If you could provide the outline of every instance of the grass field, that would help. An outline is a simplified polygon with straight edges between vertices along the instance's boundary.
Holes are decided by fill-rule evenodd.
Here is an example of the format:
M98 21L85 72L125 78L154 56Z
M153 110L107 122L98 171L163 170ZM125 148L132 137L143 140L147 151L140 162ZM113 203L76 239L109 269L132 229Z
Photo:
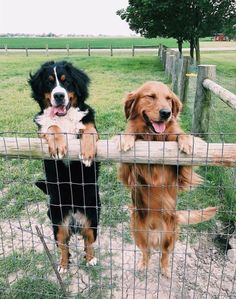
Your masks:
M54 38L34 37L36 38L28 37L6 38L0 37L0 48L4 48L6 44L8 48L37 48L45 48L47 44L49 48L65 49L68 45L71 49L76 48L87 48L89 43L91 48L108 48L112 45L113 48L130 48L134 45L135 46L157 46L160 44L164 44L168 47L177 47L176 39L172 39L156 38L148 39L141 37L119 37L121 38L113 37L108 37L74 38ZM188 47L188 43L184 43L184 47Z
M159 59L155 56L138 56L132 57L125 55L116 57L96 56L87 57L77 55L63 56L59 54L47 57L37 54L27 57L16 53L16 55L0 56L1 75L0 86L1 93L0 100L1 119L0 124L0 136L14 135L23 136L27 132L32 133L32 136L36 136L36 127L32 120L38 109L37 105L31 98L28 84L29 72L34 72L44 60L63 59L69 60L89 74L91 78L90 95L88 102L96 111L96 121L101 140L124 130L126 123L123 111L123 98L126 93L136 88L146 80L160 80L167 83ZM31 204L41 203L46 205L45 196L34 185L34 181L44 176L41 162L32 160L14 160L2 159L0 165L0 219L24 219L28 215ZM0 297L9 298L37 298L41 283L48 292L48 298L54 298L58 296L57 289L54 283L44 279L47 270L40 267L43 257L39 254L28 253L23 256L10 255L7 259L0 259L0 269L8 269L0 272ZM208 167L201 167L199 171L205 179L203 186L189 192L180 194L178 201L178 208L202 208L212 204L220 207L217 219L228 219L235 220L235 191L230 174L222 172L222 168ZM130 195L117 180L117 166L113 163L103 162L99 182L102 201L101 227L112 228L112 234L119 236L122 232L122 237L129 242L130 238L129 231L121 232L117 225L127 226L129 215L124 208L130 201ZM217 63L218 68L223 72L228 72L231 77L235 73L233 53L204 53L202 57L204 63ZM235 132L235 119L232 111L221 108L217 103L212 116L218 122L222 122L225 132ZM7 290L6 277L14 272L27 273L12 285L10 294ZM182 116L182 123L185 130L190 131L191 117L189 107L185 107ZM215 220L195 227L199 231L208 229L212 230ZM34 279L30 261L34 265L38 263L38 274L41 280ZM46 215L38 210L37 215L42 217L42 224ZM21 297L24 289L28 290L29 297ZM226 112L227 119L221 120L222 111ZM98 280L99 273L93 272L94 281ZM213 123L212 130L217 131L217 126ZM95 298L96 288L90 298ZM20 132L20 135L11 132ZM31 288L27 288L30 283Z

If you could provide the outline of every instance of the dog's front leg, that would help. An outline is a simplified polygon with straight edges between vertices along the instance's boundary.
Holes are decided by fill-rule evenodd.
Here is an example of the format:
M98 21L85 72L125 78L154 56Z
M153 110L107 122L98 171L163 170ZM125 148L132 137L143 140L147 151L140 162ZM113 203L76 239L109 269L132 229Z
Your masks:
M67 152L67 148L66 139L63 133L59 127L55 125L48 127L47 133L41 135L42 138L46 139L48 146L50 156L57 159L58 158L60 159L64 157L65 156Z
M92 162L95 157L96 153L96 143L98 139L98 136L97 131L93 123L87 123L89 124L85 124L85 129L82 130L81 145L81 152L80 154L82 162L88 167L91 166Z
M186 134L181 128L177 126L177 123L175 126L175 130L172 134L172 132L166 132L168 133L167 138L168 141L177 141L179 150L187 154L192 154L193 150L194 138L194 136Z
M135 134L133 133L134 131L131 125L130 126L129 125L124 133L124 134L117 135L112 138L113 140L116 144L117 149L120 151L125 151L125 152L129 150L134 147L135 141Z

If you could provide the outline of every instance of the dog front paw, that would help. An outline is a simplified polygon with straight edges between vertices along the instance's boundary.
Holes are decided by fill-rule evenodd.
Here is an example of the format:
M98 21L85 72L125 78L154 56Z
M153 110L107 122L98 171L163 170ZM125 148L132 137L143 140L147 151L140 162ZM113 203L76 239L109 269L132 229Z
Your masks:
M123 151L125 152L129 150L134 147L135 140L135 136L134 135L130 135L126 134L128 135L118 135L114 137L113 136L113 140L116 144L116 146L119 151Z
M94 135L92 134L87 134L83 136L81 140L81 152L79 156L82 162L86 167L90 167L95 157L96 153L96 140Z
M48 145L49 153L51 157L57 159L61 159L66 155L67 151L67 144L66 144L64 136L60 135L62 136L51 136L48 140Z
M192 154L193 152L193 136L187 135L180 135L178 138L178 144L179 150L187 154Z

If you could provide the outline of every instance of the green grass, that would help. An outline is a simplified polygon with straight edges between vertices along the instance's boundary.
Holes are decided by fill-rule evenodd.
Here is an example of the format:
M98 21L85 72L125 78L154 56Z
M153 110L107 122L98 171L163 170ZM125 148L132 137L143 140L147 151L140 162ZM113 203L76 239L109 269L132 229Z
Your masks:
M52 269L48 261L48 260L44 254L29 251L22 253L14 253L6 257L0 259L0 290L1 298L8 299L14 298L25 299L34 299L45 298L50 299L55 298L64 298L58 284L50 279L50 275L52 274ZM7 281L8 281L7 277L12 277L12 279L15 279L10 288L9 287ZM47 279L46 275L49 276Z
M228 52L222 51L218 51L216 52L202 52L201 55L201 63L204 64L213 64L217 66L217 70L220 74L222 72L234 76L234 80L235 80L236 72L236 61L235 57L236 55L236 51L226 51Z
M109 57L104 55L87 57L78 55L64 56L60 54L47 57L35 54L28 57L18 54L16 55L0 56L1 75L0 88L1 92L0 99L1 118L0 125L0 133L5 136L27 136L27 132L36 137L36 127L32 120L38 109L36 103L32 100L27 82L30 70L34 72L46 60L57 59L55 60L67 59L88 73L91 78L90 95L88 102L96 111L96 121L101 140L110 137L115 133L123 131L126 125L123 110L123 99L126 93L136 88L146 80L160 80L167 82L158 58L154 56L141 55L133 57L126 55ZM32 252L25 252L24 254L16 253L0 259L0 298L26 298L62 298L59 286L50 278L51 268L44 254ZM26 206L39 202L45 203L46 209L46 199L43 193L34 186L34 181L44 177L41 161L27 160L14 160L2 159L0 163L0 219L26 217ZM184 209L203 208L209 205L215 205L220 208L216 218L224 221L235 220L236 216L235 203L236 201L232 178L232 170L216 167L201 167L197 170L204 178L205 182L201 187L179 195L178 200L178 209ZM124 238L125 243L133 242L130 237L128 225L129 215L124 208L130 201L130 194L117 180L117 165L110 162L103 162L101 166L101 172L99 183L102 202L101 227L111 228L112 235ZM110 281L102 264L92 269L87 268L83 263L79 266L91 279L90 287L83 295L79 294L77 298L105 298L108 290L115 287L110 285ZM235 132L235 117L230 110L225 110L217 100L212 117L211 128L212 132L219 132L217 126L219 118L226 131ZM230 63L232 59L231 53L227 53L223 56L215 53L205 53L201 56L205 63L213 63L219 60L218 67L223 71L233 75L234 71ZM191 115L189 107L185 107L182 116L182 127L187 131L191 131ZM192 235L202 231L212 230L215 220L189 228ZM19 272L19 279L9 285L6 279ZM125 230L121 233L118 224L122 224ZM221 116L224 110L227 115L222 121ZM100 285L101 277L103 285ZM70 278L66 283L70 284Z
M160 44L164 44L169 47L177 47L176 39L172 39L156 38L148 39L141 37L124 37L120 38L116 37L103 37L81 38L61 38L27 37L11 37L7 38L2 36L0 39L0 48L4 48L6 44L10 48L33 48L37 49L46 47L46 44L49 48L65 49L68 44L70 48L87 48L89 43L91 48L108 48L112 45L113 48L130 48L134 45L135 46L157 46ZM187 47L188 43L184 43L184 47Z
M27 132L32 136L36 136L36 126L33 122L33 117L38 111L38 107L31 97L29 87L27 81L29 77L29 72L34 71L45 61L51 59L67 59L88 73L91 78L90 95L88 102L96 111L96 120L98 131L101 133L100 138L107 138L116 133L124 130L126 124L123 111L123 98L125 94L131 91L147 80L162 80L163 76L162 67L157 57L142 56L132 57L130 55L114 57L98 56L87 57L81 56L76 56L64 57L60 55L51 56L46 58L40 55L34 55L26 58L21 55L10 55L8 56L0 56L0 62L3 78L0 83L0 87L2 91L0 102L0 107L2 114L0 125L0 131L5 136L28 136ZM14 218L24 215L25 207L30 204L41 201L46 202L44 194L34 186L34 181L44 177L41 161L23 160L3 160L0 164L0 189L4 190L2 197L0 192L0 214L1 218L13 217ZM116 165L111 163L102 163L102 167L99 182L102 197L103 205L101 221L103 225L115 227L117 223L128 221L128 215L123 211L122 207L129 202L129 193L117 182L116 175ZM5 99L8 99L8 105L5 104ZM13 134L14 131L21 132Z
M32 120L38 109L37 104L31 99L29 87L27 83L29 72L36 70L40 64L50 59L67 59L88 73L91 78L90 95L88 102L96 111L96 121L101 140L110 137L115 133L123 131L126 125L123 112L123 96L147 80L162 80L166 82L161 65L158 58L154 56L140 56L132 57L125 55L116 57L100 56L89 57L72 55L68 57L57 54L49 57L38 55L26 57L19 55L0 56L0 61L3 79L0 83L1 92L0 105L2 115L0 126L0 132L15 131L22 133L29 132L35 137L36 127ZM36 179L44 176L41 161L22 161L12 160L0 164L0 173L1 177L0 188L8 188L0 198L0 217L16 217L23 212L26 204L45 200L44 195L32 184ZM127 221L128 215L122 211L122 207L129 201L129 195L116 180L116 166L111 163L103 163L100 179L100 187L104 206L109 208L102 209L101 224L115 227L117 223ZM199 205L203 206L226 203L226 206L235 201L234 197L230 196L231 192L225 190L219 194L219 187L211 188L207 184L190 194L197 200L191 200L192 207ZM223 57L221 52L210 55L206 53L201 54L205 64L219 61L218 67L232 74L235 70L231 69L232 53L227 51ZM215 111L216 115L212 117L211 132L218 132L217 121L223 111L220 106L222 105L219 100ZM182 123L185 130L190 131L191 114L185 109L182 115ZM234 114L229 110L227 115L227 121L224 126L226 132L233 132ZM210 167L201 171L208 180L208 175L212 181L215 176L219 179L219 175L212 176ZM189 204L187 193L180 196L180 203L183 207ZM9 105L4 105L7 98ZM222 182L216 180L221 187ZM112 215L109 213L112 208ZM229 185L233 183L228 181Z

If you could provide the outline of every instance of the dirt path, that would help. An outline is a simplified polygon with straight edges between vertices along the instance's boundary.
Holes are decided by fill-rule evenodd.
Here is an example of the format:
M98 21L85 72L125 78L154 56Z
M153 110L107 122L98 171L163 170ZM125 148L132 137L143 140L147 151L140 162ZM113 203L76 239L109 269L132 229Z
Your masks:
M72 298L79 293L90 298L134 298L138 299L147 298L156 298L163 299L170 298L177 299L182 298L186 299L191 298L236 298L236 275L234 262L217 250L207 234L201 234L195 235L194 241L190 243L190 234L182 241L178 241L170 261L171 278L167 279L160 274L159 260L160 252L154 252L148 270L140 274L136 268L140 253L128 236L129 232L128 224L124 224L114 228L100 228L98 239L95 246L97 256L99 261L97 266L88 269L83 260L83 243L81 239L75 236L71 240L70 246L72 255L72 261L69 272L63 279L69 281L68 289ZM43 252L43 247L36 234L35 225L39 225L45 237L46 242L55 259L57 259L57 250L53 238L50 224L46 217L46 211L45 206L40 204L39 208L41 217L24 217L18 220L0 221L1 235L0 256L5 258L15 252L23 252L33 250L39 253ZM52 279L56 281L55 275L51 275ZM95 297L101 293L102 297Z

